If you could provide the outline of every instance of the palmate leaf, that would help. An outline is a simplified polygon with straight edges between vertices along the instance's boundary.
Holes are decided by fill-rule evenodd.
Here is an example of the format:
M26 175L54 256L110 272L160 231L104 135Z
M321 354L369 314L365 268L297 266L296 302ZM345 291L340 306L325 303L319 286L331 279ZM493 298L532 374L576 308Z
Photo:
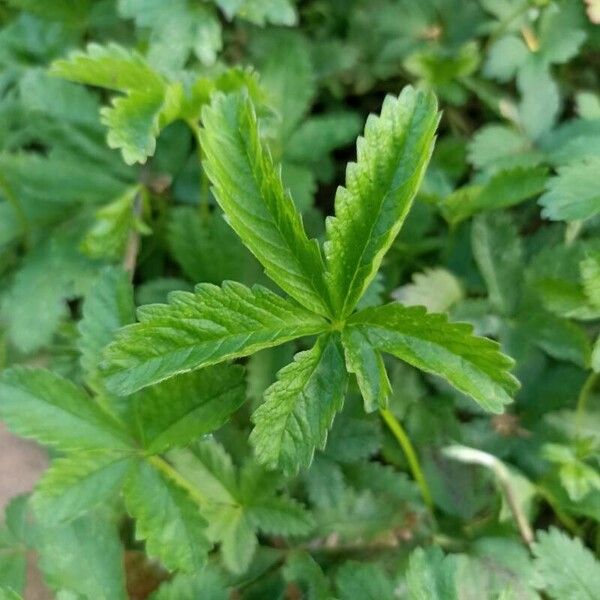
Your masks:
M106 386L112 391L124 395L177 374L242 356L303 336L319 333L326 328L326 321L263 287L257 286L251 289L235 282L225 282L222 287L206 284L197 285L195 293L181 292L171 293L169 305L148 305L138 310L140 323L124 328L107 350Z
M155 454L163 452L174 446L184 446L205 434L215 430L222 426L245 400L244 368L236 365L220 365L195 372L183 374L141 391L135 397L137 420L146 450Z
M230 457L220 445L211 440L195 444L191 450L176 450L169 453L169 458L177 469L199 490L205 500L200 510L208 522L210 538L221 544L221 551L226 567L234 573L245 572L257 548L257 530L262 531L271 535L306 535L313 527L312 518L302 505L292 499L277 493L281 480L279 474L267 470L253 461L248 461L238 473Z
M350 314L379 269L383 257L401 228L419 186L433 148L433 140L438 121L437 104L433 95L419 92L407 86L398 98L386 96L380 116L370 116L366 123L364 136L357 141L357 162L347 165L346 186L338 188L335 201L336 217L327 220L327 240L325 244L326 264L326 278L337 315L343 318Z
M32 498L32 504L41 521L48 525L72 519L96 507L112 501L119 492L121 485L133 463L132 458L126 454L118 452L95 451L73 454L63 458L56 459L40 481Z
M199 570L204 565L210 545L205 534L206 522L200 514L198 506L185 491L146 461L140 461L129 477L124 488L125 502L128 511L136 521L136 537L146 541L146 551L150 556L158 558L169 569L193 572Z
M312 350L296 354L295 361L279 372L277 381L265 392L265 401L255 412L252 417L255 426L250 438L260 462L270 467L277 467L290 474L310 465L315 449L324 447L329 429L337 412L342 408L347 380L341 343L338 334L320 336Z
M261 145L256 116L249 99L240 94L231 94L226 96L216 95L210 107L205 108L202 113L204 127L200 135L200 142L206 157L205 169L213 185L216 197L230 224L244 243L264 267L266 274L294 299L319 314L329 315L329 302L322 276L323 262L317 241L308 239L292 199L283 187L280 174L269 155Z
M540 578L541 586L551 599L560 600L567 597L571 600L593 600L597 598L600 587L600 564L594 557L590 551L583 546L580 540L571 538L553 527L547 532L538 532L537 542L531 547L536 558L535 566Z
M21 367L14 367L3 372L0 376L0 417L14 433L64 451L101 449L126 451L130 447L127 433L79 388L69 381L47 370Z
M348 322L349 331L357 328L371 345L379 351L389 353L422 370L447 379L452 385L478 402L482 407L493 412L501 412L504 404L511 402L510 394L518 389L518 381L507 372L513 364L512 360L501 353L498 344L490 340L472 335L472 326L462 323L450 323L444 314L428 314L423 307L406 307L393 303L376 308L367 309L352 316Z

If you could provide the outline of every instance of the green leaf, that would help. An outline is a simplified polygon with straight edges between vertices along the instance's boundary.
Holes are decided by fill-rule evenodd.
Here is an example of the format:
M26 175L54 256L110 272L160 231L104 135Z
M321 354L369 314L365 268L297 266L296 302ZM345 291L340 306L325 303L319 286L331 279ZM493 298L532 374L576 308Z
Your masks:
M82 517L70 523L51 528L43 528L35 549L39 552L39 566L47 583L56 590L66 590L94 600L126 600L125 583L123 568L123 549L120 543L117 526L98 514Z
M328 298L322 278L323 262L317 241L308 239L300 217L291 198L283 188L280 175L268 153L262 147L255 113L249 99L239 94L225 96L216 96L210 107L205 107L202 113L204 127L200 135L200 142L206 157L205 169L214 187L214 193L230 224L244 243L264 267L266 274L291 296L308 308L320 314L329 314Z
M150 596L150 600L228 600L230 597L225 584L224 579L220 572L215 568L209 564L204 567L200 573L191 575L180 573L168 581L162 584L158 590Z
M373 564L348 561L338 570L335 580L339 595L340 600L354 600L358 598L362 600L392 600L395 596L393 583L380 568Z
M530 308L523 311L518 317L517 323L528 335L532 342L551 356L559 360L568 360L584 368L588 368L590 363L590 355L591 351L589 339L584 330L578 324L539 309Z
M221 211L217 210L205 218L195 207L178 207L170 211L170 218L168 228L168 241L171 253L191 282L205 282L219 285L225 280L232 280L244 283L254 283L261 274L259 265L254 258L245 248L224 219Z
M536 140L553 128L560 109L560 99L558 87L551 75L547 66L543 61L534 56L518 71L517 85L522 97L519 108L520 123L530 139Z
M141 234L147 234L152 232L136 213L136 201L141 202L139 186L135 186L129 189L122 195L104 206L96 212L95 221L82 240L81 248L84 253L92 258L104 258L108 260L119 260L123 257L131 232L137 232Z
M24 541L24 522L26 517L27 497L18 495L6 504L4 524L0 528L0 581L5 586L21 592L25 589L27 569L27 548Z
M540 531L537 536L537 542L533 544L532 550L536 558L535 566L541 580L541 587L552 599L559 600L567 598L571 600L594 600L600 587L600 564L594 557L591 552L584 547L580 540L571 538L557 529L551 528L548 532Z
M121 453L101 451L95 451L76 454L54 460L50 468L43 475L32 498L32 506L43 523L51 525L78 517L83 513L113 500L119 494L121 486L132 464L131 458Z
M221 288L208 284L197 285L195 293L172 292L169 305L149 305L138 310L140 323L126 327L108 348L106 354L108 365L105 371L107 387L112 391L124 395L177 374L222 362L226 360L251 354L261 349L271 347L302 336L316 334L325 329L326 321L259 285L251 289L235 282L225 282Z
M71 382L47 370L22 367L14 367L0 374L0 416L11 430L20 436L36 440L41 443L64 451L106 449L125 450L129 448L127 434L108 416L81 390Z
M283 576L287 582L300 582L306 586L306 600L331 600L333 598L328 580L318 564L307 552L296 551L289 554L283 569Z
M1 307L2 316L7 325L8 333L13 344L22 352L29 353L49 344L59 325L68 314L67 300L80 296L95 277L98 267L77 250L77 236L70 233L66 234L61 231L51 231L49 236L27 255L5 297ZM35 317L35 327L31 324Z
M221 25L214 10L207 6L196 4L187 0L174 0L167 5L159 0L119 0L118 6L120 14L124 17L134 19L139 27L146 27L150 29L148 55L149 62L158 69L165 71L182 69L192 51L205 65L211 65L215 62L218 51L222 48Z
M525 135L516 129L505 126L491 124L483 127L477 131L469 143L468 148L469 162L479 169L495 169L499 166L504 169L519 166L510 162L517 162L521 163L531 161L533 166L541 161L541 156L536 160L536 154L532 151L531 144Z
M407 584L411 600L458 600L455 582L455 567L449 558L444 557L443 551L436 547L425 550L420 547L411 553L407 573Z
M347 165L346 186L338 188L335 201L336 217L327 220L327 239L325 246L327 272L326 277L337 315L343 319L350 314L377 273L384 255L399 232L419 186L433 148L433 140L438 121L437 104L434 96L406 87L398 98L389 96L385 99L380 116L370 116L366 123L364 136L357 141L357 162Z
M324 449L328 431L336 414L343 406L347 380L341 343L338 334L321 336L311 350L297 354L293 363L281 370L278 375L278 380L265 392L265 401L255 412L252 417L255 427L250 437L259 461L272 468L277 467L290 474L309 466L316 448Z
M508 35L501 38L493 44L490 48L484 68L485 75L496 79L499 81L506 82L513 78L519 68L526 60L529 54L527 47L522 39L514 35Z
M589 254L580 264L581 278L586 297L593 306L600 309L600 250L597 250Z
M14 589L2 587L0 590L0 600L23 600L23 597L13 590Z
M391 294L394 299L399 301L406 306L425 306L429 312L446 312L459 301L463 299L464 293L459 279L452 272L440 267L427 269L422 273L417 273L412 276L413 282L397 289Z
M484 408L493 412L501 412L504 404L511 402L510 395L518 389L518 381L508 372L514 361L501 353L497 343L472 335L472 326L462 323L449 323L445 314L428 314L422 307L404 307L399 304L390 304L372 309L366 309L350 318L348 328L358 328L374 348L391 354L422 370L445 378L455 387L475 400Z
M310 48L304 39L294 32L282 31L275 36L274 47L278 43L286 48L286 53L272 53L260 70L262 84L266 90L269 103L275 110L279 119L278 135L280 144L285 144L311 106L316 90L315 76L310 54Z
M101 109L102 120L109 130L107 139L109 147L120 149L126 164L145 163L149 156L153 155L156 147L156 138L161 128L173 120L181 108L182 90L180 84L169 84L145 62L139 54L130 52L113 43L106 46L95 44L89 44L86 51L73 53L68 59L55 61L51 68L51 74L73 81L123 92L124 96L113 99L112 106Z
M133 300L133 289L127 273L118 267L107 267L101 273L94 284L84 298L82 310L82 318L78 325L80 336L78 347L81 354L81 364L84 370L87 384L94 390L100 392L103 388L100 378L99 367L103 349L111 340L115 331L125 325L132 323L135 319L135 308Z
M501 314L509 316L513 314L516 308L521 292L519 283L522 277L523 263L523 248L516 228L509 214L497 213L480 215L474 220L472 230L472 239L473 255L486 283L491 304Z
M183 374L144 390L135 397L137 418L146 449L153 454L161 453L174 446L184 446L203 435L221 427L241 405L245 399L245 385L244 368L236 365L221 365L195 372Z
M547 179L547 167L518 167L497 171L484 185L472 185L459 188L443 200L441 206L442 213L449 223L456 224L480 212L496 210L510 207L518 204L542 192Z
M360 329L356 328L346 328L342 333L342 338L347 372L355 374L364 402L365 410L370 413L381 407L387 407L388 399L392 392L391 386L381 354L373 347Z
M156 557L169 569L193 572L203 568L210 545L206 537L206 522L200 514L199 509L188 493L144 460L140 461L136 469L129 477L124 488L125 502L128 511L136 521L136 538L146 541L146 551L152 557Z
M598 188L598 182L597 175L600 169L600 158L591 158L585 161L576 162L558 169L558 174L550 179L547 186L547 190L538 201L542 207L542 216L552 220L576 221L593 217L600 211L600 192Z

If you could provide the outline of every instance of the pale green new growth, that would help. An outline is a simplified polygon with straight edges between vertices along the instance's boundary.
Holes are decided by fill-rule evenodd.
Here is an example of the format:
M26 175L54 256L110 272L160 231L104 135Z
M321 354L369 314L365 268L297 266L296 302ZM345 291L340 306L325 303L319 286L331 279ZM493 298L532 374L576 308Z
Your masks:
M346 175L346 187L338 188L335 201L336 216L327 220L326 263L326 278L337 315L343 318L350 314L377 272L384 256L399 232L421 182L433 148L433 139L439 119L436 100L433 95L416 91L411 87L406 87L398 98L386 96L380 117L372 115L367 120L364 136L357 140L357 162L348 164Z
M138 311L140 323L125 328L115 342L108 347L106 356L110 364L106 371L106 383L110 390L122 394L127 394L177 374L242 356L303 336L322 332L326 327L326 320L260 286L251 289L234 282L225 282L222 287L206 284L198 285L195 293L179 292L171 294L169 305L148 305Z

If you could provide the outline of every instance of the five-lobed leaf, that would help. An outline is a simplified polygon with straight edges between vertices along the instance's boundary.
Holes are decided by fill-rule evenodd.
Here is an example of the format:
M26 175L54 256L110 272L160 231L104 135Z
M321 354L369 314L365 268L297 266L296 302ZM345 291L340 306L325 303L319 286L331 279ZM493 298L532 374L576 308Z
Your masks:
M335 201L335 217L327 220L327 240L325 244L326 264L326 278L337 316L344 318L350 314L375 276L385 254L398 234L418 189L433 148L434 137L439 118L435 97L431 94L416 91L410 86L404 89L398 98L386 96L380 116L371 115L367 120L364 136L357 140L357 162L348 164L346 175L346 186L338 188Z
M197 285L195 293L180 292L171 293L169 305L148 305L138 310L140 323L124 328L107 350L106 386L112 391L124 395L178 374L249 354L303 336L319 333L326 328L326 320L262 287L256 286L251 289L235 282L225 282L222 287L206 284Z

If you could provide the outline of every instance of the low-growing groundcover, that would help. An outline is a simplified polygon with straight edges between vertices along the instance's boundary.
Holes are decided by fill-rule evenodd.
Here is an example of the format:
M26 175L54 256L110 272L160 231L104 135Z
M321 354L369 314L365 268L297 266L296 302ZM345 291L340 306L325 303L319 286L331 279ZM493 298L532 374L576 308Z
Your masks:
M173 0L7 0L0 9L0 417L9 429L48 448L52 463L33 492L9 503L0 535L0 599L26 598L26 563L34 563L58 600L187 599L427 600L516 599L597 600L600 596L600 377L600 184L599 5L593 0Z

